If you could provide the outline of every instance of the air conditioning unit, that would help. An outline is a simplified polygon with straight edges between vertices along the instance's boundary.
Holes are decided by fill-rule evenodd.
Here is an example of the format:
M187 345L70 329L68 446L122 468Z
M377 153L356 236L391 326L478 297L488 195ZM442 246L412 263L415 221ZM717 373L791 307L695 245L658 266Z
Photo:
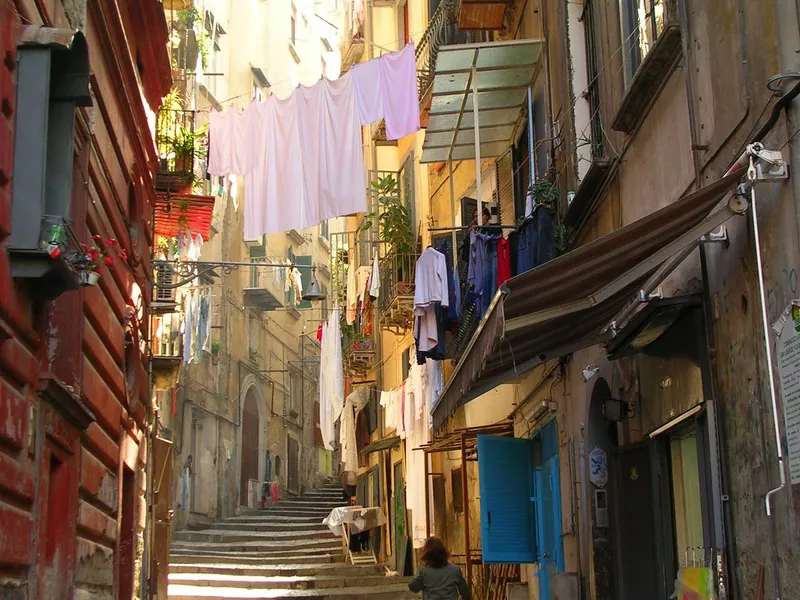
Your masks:
M156 274L157 285L155 302L175 302L176 289L168 287L161 287L175 284L175 271L172 265L168 264L157 265Z

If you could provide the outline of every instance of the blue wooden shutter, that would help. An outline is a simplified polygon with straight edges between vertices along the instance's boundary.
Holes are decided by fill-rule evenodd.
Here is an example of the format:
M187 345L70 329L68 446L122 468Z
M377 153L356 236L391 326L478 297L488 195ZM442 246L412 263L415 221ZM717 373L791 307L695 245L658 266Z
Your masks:
M482 547L482 556L484 563L535 563L538 558L536 539L533 493L534 482L531 444L529 440L490 436L478 436L478 454Z

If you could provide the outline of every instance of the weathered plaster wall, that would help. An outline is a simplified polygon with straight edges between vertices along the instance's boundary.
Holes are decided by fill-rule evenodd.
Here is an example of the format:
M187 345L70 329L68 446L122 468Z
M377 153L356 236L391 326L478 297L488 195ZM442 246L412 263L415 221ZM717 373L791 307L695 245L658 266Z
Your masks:
M0 80L0 94L4 100L0 154L0 326L0 398L3 415L0 491L0 563L4 572L0 596L20 598L58 597L109 598L138 590L145 519L146 414L149 400L143 339L148 337L144 309L149 302L146 244L138 243L147 232L154 187L150 165L155 164L155 154L143 96L160 99L163 90L151 80L168 61L163 46L152 55L149 45L161 32L156 25L144 23L155 3L142 3L145 10L133 17L115 3L95 4L86 9L86 2L38 2L19 0L0 5L0 36L7 57ZM98 287L65 294L52 304L29 298L25 285L11 278L6 236L10 228L11 202L27 201L10 197L16 100L16 48L23 22L62 28L81 28L87 36L95 107L76 111L75 177L70 217L78 239L86 242L91 234L116 238L131 257L128 266L119 261L103 272ZM68 419L56 399L40 387L44 376L57 378L60 393L80 399L97 419L83 432ZM137 54L148 71L144 83L135 76Z

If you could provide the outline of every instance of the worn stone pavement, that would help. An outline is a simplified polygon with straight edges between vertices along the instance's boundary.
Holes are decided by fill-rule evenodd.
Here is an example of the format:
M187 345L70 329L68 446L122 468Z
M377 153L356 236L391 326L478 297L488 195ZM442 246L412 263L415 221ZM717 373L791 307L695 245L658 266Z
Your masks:
M322 521L332 508L343 505L341 486L328 486L295 498L288 499L267 510L254 511L199 529L181 531L176 534L171 547L169 600L286 598L406 600L420 597L407 590L408 578L387 578L382 566L344 565L341 539L333 535Z

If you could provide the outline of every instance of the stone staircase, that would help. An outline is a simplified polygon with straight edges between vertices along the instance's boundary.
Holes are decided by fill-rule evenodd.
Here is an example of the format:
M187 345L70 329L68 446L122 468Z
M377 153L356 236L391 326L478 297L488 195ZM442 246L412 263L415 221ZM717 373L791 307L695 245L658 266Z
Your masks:
M247 599L266 598L284 598L405 600L419 597L407 590L408 578L386 578L384 569L378 565L358 566L344 564L341 541L321 522L332 508L343 505L341 486L329 486L284 501L264 511L253 511L201 529L187 530L176 533L171 548L169 600L188 600L215 598Z

